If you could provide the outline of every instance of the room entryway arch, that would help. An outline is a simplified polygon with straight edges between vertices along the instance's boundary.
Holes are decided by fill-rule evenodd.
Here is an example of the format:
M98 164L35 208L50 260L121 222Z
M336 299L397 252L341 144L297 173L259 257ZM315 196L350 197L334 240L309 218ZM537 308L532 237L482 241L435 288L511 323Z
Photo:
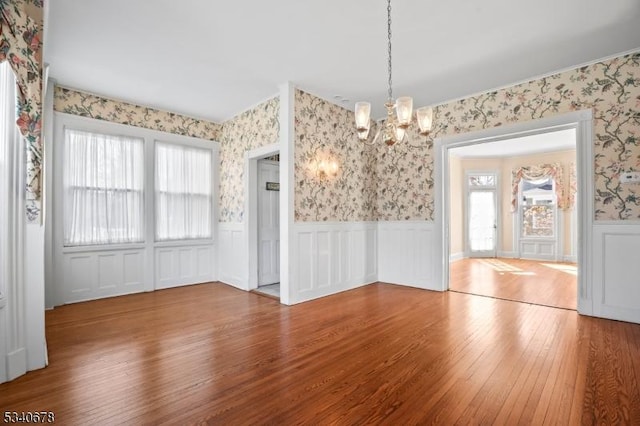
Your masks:
M450 192L449 173L449 149L553 132L568 129L576 129L576 166L578 190L576 207L578 219L578 242L577 249L578 271L578 312L588 315L593 314L592 281L587 269L591 263L591 245L593 229L594 208L593 203L594 198L593 189L594 176L593 165L593 123L591 110L584 110L542 119L463 134L437 138L434 145L435 159L434 179L435 183L434 213L435 245L436 260L435 281L442 284L442 291L449 289L449 241L450 225L449 221L450 201L448 196Z

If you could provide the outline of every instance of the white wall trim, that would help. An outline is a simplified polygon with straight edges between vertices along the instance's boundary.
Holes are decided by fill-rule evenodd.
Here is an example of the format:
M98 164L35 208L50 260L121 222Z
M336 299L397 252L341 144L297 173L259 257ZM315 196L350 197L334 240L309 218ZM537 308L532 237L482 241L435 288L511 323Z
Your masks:
M513 251L499 251L497 255L500 258L518 258L518 253Z
M279 180L280 184L280 297L281 303L289 305L293 303L291 278L293 274L293 266L295 250L293 243L295 210L294 206L295 160L295 88L291 82L280 85L280 113L279 117L280 127L280 157L281 163Z

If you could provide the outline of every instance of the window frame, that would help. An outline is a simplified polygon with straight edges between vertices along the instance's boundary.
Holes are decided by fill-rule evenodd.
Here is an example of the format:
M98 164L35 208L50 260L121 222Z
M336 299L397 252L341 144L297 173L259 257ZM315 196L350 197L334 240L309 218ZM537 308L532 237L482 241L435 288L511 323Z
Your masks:
M66 248L100 246L109 246L122 245L126 246L138 244L144 244L146 240L146 205L145 201L147 188L145 174L146 169L145 148L145 139L137 136L133 136L122 134L109 133L77 129L70 126L65 126L63 133L62 147L63 155L66 150L67 138L67 131L72 131L88 133L110 137L118 138L119 137L131 139L136 139L141 142L142 154L142 167L143 171L142 180L142 189L118 188L113 188L109 189L96 186L84 186L76 185L70 186L73 190L96 191L103 191L109 194L125 192L126 193L139 193L141 196L141 216L142 220L140 232L142 239L138 241L110 243L108 242L101 243L95 242L84 244L80 243L68 244L65 241L64 235L66 231L64 221L63 222L63 246ZM64 161L60 162L63 185L62 190L63 204L62 210L64 215L66 204L65 199L67 195L64 186L64 175L66 171L64 167Z
M217 222L216 201L218 197L218 193L216 193L216 188L220 189L216 179L217 171L216 156L213 149L209 147L203 147L198 144L176 142L172 140L158 139L154 139L153 144L153 224L153 242L156 244L170 245L174 243L187 242L213 242L215 234L215 223ZM211 237L181 238L183 239L158 239L157 234L157 222L156 199L157 195L160 191L156 188L156 182L157 170L156 172L157 148L157 144L172 145L176 145L189 148L193 148L205 150L209 152L211 163L211 193L209 202L211 211L210 223ZM196 194L204 197L206 195Z
M546 178L551 181L552 185L551 192L550 190L552 202L548 204L525 204L523 190L524 182L530 180L523 178L518 185L518 207L517 211L518 217L518 229L517 229L519 240L555 240L559 238L560 229L558 222L560 220L556 192L556 181L550 175ZM524 216L525 208L537 206L535 205L541 205L547 207L551 207L553 210L553 224L551 228L553 234L549 235L525 235L524 229L525 221Z
M52 199L53 221L53 249L61 253L72 253L134 249L173 246L211 245L217 242L219 209L219 154L220 148L218 142L127 125L54 111L54 141L62 141L62 143L54 143L52 173L53 194ZM144 242L139 242L90 245L64 246L63 216L64 212L64 197L62 164L64 153L64 137L66 128L76 130L97 133L122 135L129 137L138 137L144 139ZM212 237L207 239L195 239L155 241L155 141L171 144L178 144L211 150L212 156Z

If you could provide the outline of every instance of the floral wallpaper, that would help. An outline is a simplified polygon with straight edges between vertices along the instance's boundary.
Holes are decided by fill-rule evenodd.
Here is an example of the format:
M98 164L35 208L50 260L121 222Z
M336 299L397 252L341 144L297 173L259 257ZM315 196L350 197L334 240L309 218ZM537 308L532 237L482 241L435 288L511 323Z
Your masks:
M8 60L16 76L19 96L17 101L19 117L17 121L18 126L27 143L26 209L26 216L29 223L39 222L41 218L41 194L42 146L41 134L42 124L42 79L43 0L0 0L0 62Z
M375 151L359 142L355 129L352 112L336 105L299 90L295 91L295 220L304 222L313 221L375 221L376 193L376 158Z
M536 119L582 109L592 109L594 118L595 220L640 220L640 191L637 186L620 184L619 177L621 172L640 169L640 52L630 54L510 87L437 106L434 112L434 131L426 140L412 127L409 132L410 145L397 145L391 152L379 146L377 200L378 220L433 220L433 138Z
M72 89L56 86L54 93L54 110L65 113L139 127L181 135L211 140L219 140L222 126L216 123L200 120L177 114L105 98Z
M219 221L224 222L242 222L244 213L244 156L247 151L263 146L279 142L280 128L279 124L280 100L276 97L240 114L223 124L219 140L220 144L220 204Z

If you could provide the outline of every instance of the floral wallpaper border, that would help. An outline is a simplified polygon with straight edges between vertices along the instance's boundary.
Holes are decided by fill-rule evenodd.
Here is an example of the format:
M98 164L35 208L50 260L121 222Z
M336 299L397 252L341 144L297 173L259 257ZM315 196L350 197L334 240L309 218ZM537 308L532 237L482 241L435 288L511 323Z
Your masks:
M42 127L42 114L43 66L42 57L43 35L43 0L0 0L0 62L8 61L15 74L19 93L17 101L18 115L17 125L27 144L26 208L26 218L29 223L37 223L41 221L41 183L43 150L41 133Z
M203 139L217 141L220 136L222 125L213 122L197 119L174 113L106 98L74 89L56 86L54 90L54 110L60 112L117 123Z

